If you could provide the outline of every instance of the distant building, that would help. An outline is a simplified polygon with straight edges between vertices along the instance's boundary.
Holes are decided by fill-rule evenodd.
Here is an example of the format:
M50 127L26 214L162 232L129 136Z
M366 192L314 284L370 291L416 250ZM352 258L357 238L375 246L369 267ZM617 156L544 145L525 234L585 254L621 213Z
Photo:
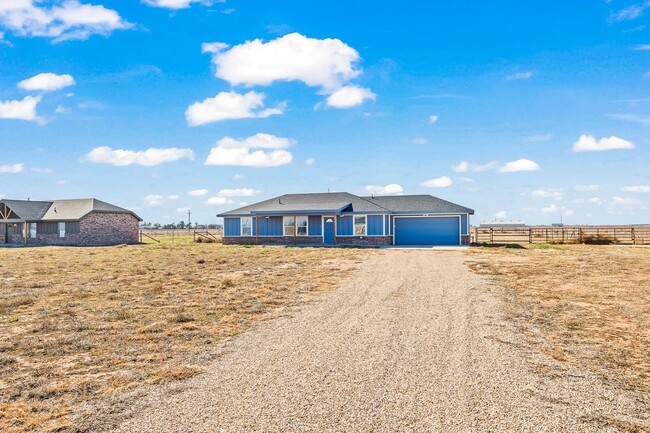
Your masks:
M521 221L511 221L502 220L498 221L483 221L480 223L480 227L493 228L501 228L520 227L524 227L526 226L525 222Z
M137 243L139 239L139 224L142 219L133 212L96 199L87 199L40 201L1 199L0 204L0 243L24 245L112 245L126 243Z

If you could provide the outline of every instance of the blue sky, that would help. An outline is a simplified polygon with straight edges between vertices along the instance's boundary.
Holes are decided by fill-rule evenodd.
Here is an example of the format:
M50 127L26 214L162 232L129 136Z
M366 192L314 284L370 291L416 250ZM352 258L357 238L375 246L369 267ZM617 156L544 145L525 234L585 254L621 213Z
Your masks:
M566 222L580 224L648 222L650 141L650 2L616 0L583 2L545 1L459 2L307 2L151 0L145 1L54 1L7 0L0 3L0 196L37 199L96 197L137 211L148 222L180 221L189 207L198 222L214 222L216 213L244 204L289 192L346 191L357 194L431 194L476 209L476 221L502 218L537 223Z

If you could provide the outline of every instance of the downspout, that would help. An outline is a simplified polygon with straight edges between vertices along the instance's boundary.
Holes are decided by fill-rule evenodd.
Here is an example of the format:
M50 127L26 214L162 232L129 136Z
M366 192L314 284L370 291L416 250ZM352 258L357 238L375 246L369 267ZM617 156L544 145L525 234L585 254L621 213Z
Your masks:
M259 245L259 216L257 216L255 217L256 221L256 245Z

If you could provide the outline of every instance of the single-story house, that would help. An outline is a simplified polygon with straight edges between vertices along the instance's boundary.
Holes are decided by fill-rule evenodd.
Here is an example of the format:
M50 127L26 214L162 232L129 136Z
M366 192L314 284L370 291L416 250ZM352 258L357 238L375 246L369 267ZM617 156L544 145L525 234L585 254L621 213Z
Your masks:
M342 192L332 193L288 194L216 215L224 219L224 244L310 244L333 245L464 245L469 244L470 215L474 214L474 210L428 195L376 196L364 197Z
M142 219L132 211L95 199L84 199L41 201L1 199L0 204L0 243L7 244L36 245L112 245L126 243L137 243L139 239L139 224Z

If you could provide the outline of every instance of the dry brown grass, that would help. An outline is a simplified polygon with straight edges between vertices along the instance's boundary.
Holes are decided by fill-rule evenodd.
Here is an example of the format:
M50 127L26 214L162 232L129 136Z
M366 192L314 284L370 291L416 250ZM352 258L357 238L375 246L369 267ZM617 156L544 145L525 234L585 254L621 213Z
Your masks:
M82 403L109 396L140 386L185 379L201 371L197 355L202 349L243 331L254 322L276 316L288 307L304 301L316 292L334 288L369 251L349 249L282 248L245 247L187 243L105 248L56 248L0 249L0 432L43 431L75 431L77 427L71 415Z
M544 349L553 358L600 374L604 380L619 387L638 390L644 393L650 393L650 248L638 247L594 246L581 245L569 246L554 246L542 245L528 249L481 248L470 251L471 267L477 272L496 276L506 289L505 293L512 316L529 336L542 340Z

